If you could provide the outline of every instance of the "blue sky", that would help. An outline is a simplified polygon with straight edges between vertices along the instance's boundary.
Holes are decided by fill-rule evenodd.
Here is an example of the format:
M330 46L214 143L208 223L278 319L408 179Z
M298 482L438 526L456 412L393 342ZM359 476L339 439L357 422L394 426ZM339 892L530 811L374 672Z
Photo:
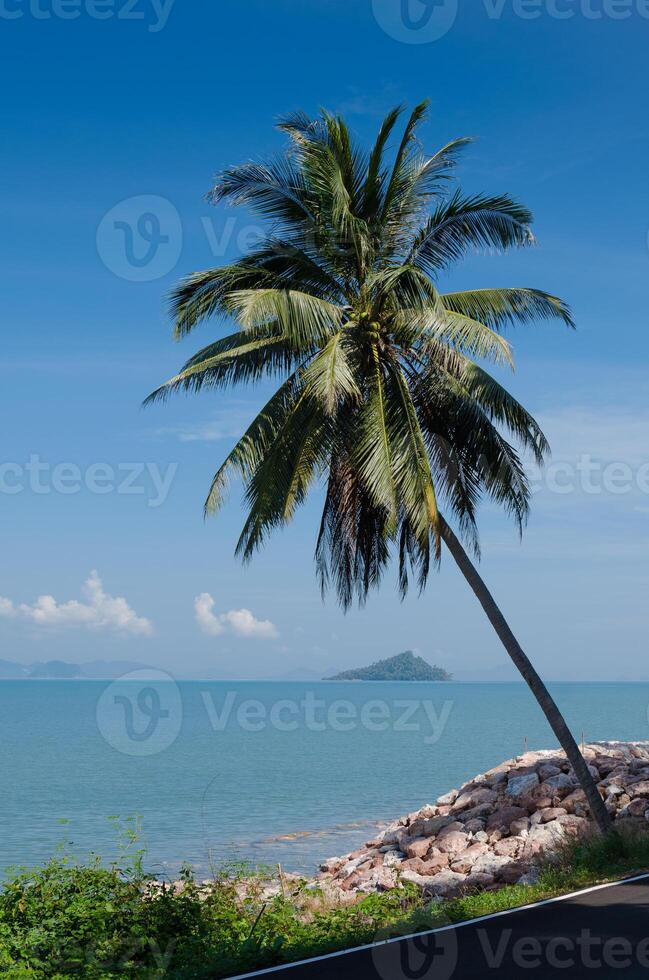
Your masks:
M269 676L304 667L321 672L412 648L458 672L505 662L497 642L450 561L431 580L426 594L400 604L389 581L363 611L343 616L332 601L322 605L313 573L315 502L245 570L232 557L241 514L238 491L220 520L203 523L201 504L212 473L266 392L245 390L140 410L140 400L222 327L209 324L179 346L171 340L164 298L179 276L230 259L256 233L251 216L204 203L212 174L230 163L267 156L282 145L273 121L291 108L342 110L361 139L369 140L388 108L430 96L434 105L423 135L430 149L457 135L479 136L460 173L465 191L509 192L533 208L538 247L514 255L474 257L450 275L448 286L533 285L561 294L574 308L579 330L574 334L549 324L512 335L519 370L507 382L546 425L555 460L535 496L533 517L522 544L503 516L483 508L483 572L528 652L548 677L649 677L646 656L649 521L647 331L649 100L646 77L649 10L643 0L460 0L429 9L411 0L410 15L425 26L409 29L396 0L224 0L211 4L105 0L2 0L3 172L0 193L4 339L0 362L2 409L0 524L5 558L0 574L0 657L27 662L48 658L138 660L182 675ZM147 248L159 233L167 238L147 265ZM125 260L129 224L138 267Z

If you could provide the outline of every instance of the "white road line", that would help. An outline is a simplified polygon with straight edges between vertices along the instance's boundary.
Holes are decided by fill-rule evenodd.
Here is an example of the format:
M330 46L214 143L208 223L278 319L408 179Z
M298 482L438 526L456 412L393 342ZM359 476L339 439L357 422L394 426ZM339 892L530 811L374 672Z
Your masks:
M437 934L470 926L516 913L530 910L557 903L609 888L649 879L649 872L634 877L606 883L571 893L464 921L408 935L395 937L390 939L327 954L299 961L284 964L232 977L230 980L246 980L290 969L344 956L424 936Z

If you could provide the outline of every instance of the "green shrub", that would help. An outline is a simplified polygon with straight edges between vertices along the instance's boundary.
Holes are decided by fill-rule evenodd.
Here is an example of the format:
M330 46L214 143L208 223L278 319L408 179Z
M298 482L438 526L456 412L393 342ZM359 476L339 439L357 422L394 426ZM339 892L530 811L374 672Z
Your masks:
M245 868L229 868L216 875L208 889L198 884L188 868L182 873L181 886L162 886L146 876L139 851L120 863L107 866L94 858L83 864L61 855L34 871L15 873L0 892L0 974L10 980L63 980L80 977L96 980L130 977L146 980L211 980L371 942L380 936L404 934L509 908L649 867L649 835L635 832L571 842L542 867L538 883L530 887L512 886L427 907L413 885L343 904L292 880L286 880L282 894L268 897L267 880Z
M244 895L239 874L218 875L208 890L198 885L188 870L182 874L182 887L154 886L142 872L103 866L98 859L83 866L57 857L43 867L13 876L0 894L0 972L10 978L51 978L84 977L102 980L115 977L162 978L213 978L371 941L380 928L403 919L414 906L422 904L412 889L372 896L347 907L329 907L316 892L294 887L289 895L263 899L263 882L250 877Z

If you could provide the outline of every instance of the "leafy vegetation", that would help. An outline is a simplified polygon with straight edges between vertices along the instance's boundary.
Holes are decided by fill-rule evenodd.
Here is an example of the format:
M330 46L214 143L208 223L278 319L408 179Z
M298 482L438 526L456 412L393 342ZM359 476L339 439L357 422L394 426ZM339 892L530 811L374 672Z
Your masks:
M416 655L411 651L407 651L393 657L379 661L367 667L345 671L329 679L337 681L353 680L366 681L450 681L453 676L441 667L429 665L424 659Z
M124 977L177 980L218 978L359 945L515 907L649 867L649 835L617 833L606 839L595 838L569 844L541 869L538 883L532 886L513 886L460 898L429 906L413 886L347 903L335 901L295 880L285 878L279 894L268 896L265 877L241 867L222 870L207 887L198 884L187 869L180 885L162 886L144 874L141 854L120 867L95 860L83 865L59 856L43 867L14 875L0 892L0 973L11 980L65 980L72 977L106 980Z

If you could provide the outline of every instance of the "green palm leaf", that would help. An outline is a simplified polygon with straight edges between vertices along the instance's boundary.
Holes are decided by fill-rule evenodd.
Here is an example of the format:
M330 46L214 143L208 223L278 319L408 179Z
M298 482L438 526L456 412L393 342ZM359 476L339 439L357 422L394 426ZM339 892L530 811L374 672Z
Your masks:
M560 319L569 326L574 328L574 322L570 310L561 299L539 290L527 288L503 288L499 289L485 289L444 294L441 300L446 309L465 316L483 321L493 329L498 330L513 325L530 323L546 319Z
M318 482L324 486L324 501L315 559L322 588L333 587L345 607L378 585L396 549L400 588L404 593L412 571L422 588L448 528L439 510L452 517L465 540L478 553L477 514L484 497L499 503L521 528L529 512L530 488L519 450L542 462L549 447L536 421L483 366L487 362L513 367L512 349L501 333L510 326L555 318L572 327L570 311L560 298L533 288L505 288L444 292L439 279L444 270L470 252L500 250L533 244L530 212L507 195L465 195L448 187L458 160L470 139L459 139L426 154L419 138L429 103L414 108L393 151L390 144L401 114L399 107L387 115L369 152L358 146L343 118L324 112L314 119L298 111L278 124L291 146L278 160L229 168L218 176L210 199L248 207L269 221L268 237L234 263L189 276L171 296L176 336L183 336L207 319L233 320L237 327L192 356L177 375L148 396L151 403L171 395L275 378L279 387L216 472L205 507L208 514L218 510L233 477L244 481L247 516L237 550L246 559L292 516Z
M433 276L465 256L468 251L495 249L501 251L511 248L531 245L534 241L530 228L532 217L529 211L506 196L491 197L479 195L464 198L458 190L451 199L439 206L417 234L407 260Z
M342 323L343 311L336 305L305 292L285 289L260 289L234 290L228 294L226 300L228 310L245 330L255 330L276 324L283 335L299 349L326 343Z
M205 388L220 388L243 383L257 382L266 375L284 374L298 363L304 354L292 348L287 337L278 333L250 339L250 333L238 333L208 346L189 360L180 373L150 394L145 401L145 405L164 400L177 391L197 392Z
M356 380L353 367L347 353L344 333L338 332L312 360L304 372L304 384L307 391L322 404L326 413L332 416L344 403L352 407L361 399L361 392Z
M361 484L369 495L374 506L382 508L389 514L392 521L396 521L397 502L386 400L385 384L378 351L374 348L370 353L372 363L367 380L368 388L365 400L361 403L356 443L352 448L354 464L357 468Z

